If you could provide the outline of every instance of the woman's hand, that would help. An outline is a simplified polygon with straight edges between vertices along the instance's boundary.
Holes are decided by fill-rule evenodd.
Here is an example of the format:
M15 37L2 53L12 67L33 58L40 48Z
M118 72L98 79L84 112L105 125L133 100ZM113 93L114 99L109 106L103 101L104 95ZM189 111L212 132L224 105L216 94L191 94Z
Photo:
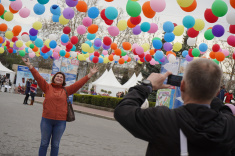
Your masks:
M91 67L90 70L90 71L88 75L88 78L91 78L98 70L98 68L95 64L92 69Z
M30 63L29 58L23 58L22 56L22 60L29 69L32 69L33 67Z

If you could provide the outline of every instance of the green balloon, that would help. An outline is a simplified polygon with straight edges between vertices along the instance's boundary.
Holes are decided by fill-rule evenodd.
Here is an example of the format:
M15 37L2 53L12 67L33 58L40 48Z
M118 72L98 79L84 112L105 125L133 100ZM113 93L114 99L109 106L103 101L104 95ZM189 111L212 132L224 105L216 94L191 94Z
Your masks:
M212 5L211 10L212 8L212 12L215 16L220 17L224 17L222 16L226 15L227 11L228 11L228 7L226 3L224 1L220 0L216 0Z
M32 49L34 48L34 44L31 43L29 47Z
M121 51L121 56L124 56L128 53L126 52L125 52L122 48Z
M152 40L152 41L155 40L160 40L160 41L162 40L158 37L154 37Z
M24 57L25 55L25 51L21 50L20 49L19 54L20 56Z
M192 55L195 57L198 57L200 54L200 50L196 48L195 47L192 51Z
M212 32L212 29L209 29L205 31L204 36L206 40L211 40L215 37L214 36Z
M7 48L6 45L5 47L4 45L4 52Z
M141 7L139 3L134 1L128 0L126 7L126 10L129 16L134 17L136 17L140 15L141 11Z
M219 65L219 61L215 59L211 60L213 61L218 65Z
M6 9L3 14L3 15L0 16L3 20L4 19L4 15L7 11Z

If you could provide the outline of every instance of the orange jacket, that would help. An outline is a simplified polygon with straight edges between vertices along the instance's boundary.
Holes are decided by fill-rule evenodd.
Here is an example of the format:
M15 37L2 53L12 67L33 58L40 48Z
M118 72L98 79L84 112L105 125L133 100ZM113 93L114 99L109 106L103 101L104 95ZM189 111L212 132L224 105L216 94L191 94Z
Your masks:
M39 86L45 94L45 99L43 103L43 110L42 117L49 119L58 120L66 120L67 116L67 100L66 93L62 86L63 85L49 84L47 83L45 79L41 76L35 68L33 68L30 70L33 76L38 83ZM77 81L73 84L69 86L65 87L65 88L67 91L68 95L74 94L75 93L89 80L88 76L86 76L81 79Z

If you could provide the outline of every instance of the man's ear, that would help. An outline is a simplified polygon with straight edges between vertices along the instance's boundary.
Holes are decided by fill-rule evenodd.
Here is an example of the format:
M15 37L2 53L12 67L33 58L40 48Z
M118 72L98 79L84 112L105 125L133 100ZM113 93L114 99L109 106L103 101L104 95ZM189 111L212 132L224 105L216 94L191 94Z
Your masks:
M185 81L183 79L181 82L180 90L181 92L185 92Z

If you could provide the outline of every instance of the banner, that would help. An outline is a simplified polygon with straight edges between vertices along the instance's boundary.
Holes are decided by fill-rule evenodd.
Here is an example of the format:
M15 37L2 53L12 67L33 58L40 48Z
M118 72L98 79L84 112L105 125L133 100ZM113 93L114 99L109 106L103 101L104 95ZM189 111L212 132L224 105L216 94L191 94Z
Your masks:
M67 73L65 73L66 81L66 86L69 86L75 83L76 81L76 75ZM70 95L69 98L70 102L73 103L73 95Z
M38 73L47 81L45 82L50 83L50 79L51 81L50 76L52 75L45 73Z
M64 73L75 74L76 76L78 68L79 64L79 61L78 60L74 58L70 59L66 58L63 58L61 62L61 67L60 71Z
M26 85L26 81L31 78L31 79L35 79L34 78L31 72L27 66L21 66L19 65L17 69L17 73L16 86L17 88L20 84L20 86L24 86ZM34 68L37 70L38 70L38 68Z

